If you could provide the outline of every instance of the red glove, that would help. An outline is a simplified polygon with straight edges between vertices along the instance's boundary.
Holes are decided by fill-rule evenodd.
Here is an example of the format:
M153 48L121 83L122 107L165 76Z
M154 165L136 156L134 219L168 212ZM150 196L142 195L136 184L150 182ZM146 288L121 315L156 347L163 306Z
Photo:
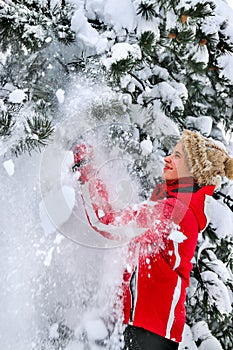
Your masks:
M77 145L73 148L74 160L74 166L73 164L72 169L75 173L75 171L79 171L81 175L79 179L83 184L89 180L94 173L93 165L91 163L93 159L93 148L91 145L87 145L83 143L78 145Z

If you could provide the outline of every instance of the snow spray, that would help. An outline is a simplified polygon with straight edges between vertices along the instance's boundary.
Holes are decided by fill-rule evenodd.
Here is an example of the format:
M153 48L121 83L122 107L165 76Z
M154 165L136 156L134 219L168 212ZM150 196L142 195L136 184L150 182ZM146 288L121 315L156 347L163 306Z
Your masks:
M136 187L132 186L126 170L131 164L131 157L125 157L114 149L105 153L107 146L103 141L113 120L107 119L98 124L87 116L93 99L98 99L95 85L90 86L86 83L76 81L69 91L65 93L60 115L57 119L56 130L53 143L42 153L33 153L31 157L24 155L14 160L14 171L7 176L4 166L0 170L0 191L2 195L1 238L1 257L2 261L0 272L2 282L0 293L1 316L0 321L0 347L9 350L16 350L99 349L104 347L110 349L119 349L122 338L122 318L118 295L125 263L127 244L126 240L123 244L109 242L95 232L87 230L87 223L81 213L79 198L79 186L76 174L70 171L72 146L77 142L87 140L95 146L97 150L101 150L95 160L98 173L117 184L115 188L110 186L110 201L117 209L131 204L137 196ZM110 88L98 86L99 96L107 101L113 97ZM118 120L117 128L123 132L131 127L128 118ZM111 179L106 176L111 169Z

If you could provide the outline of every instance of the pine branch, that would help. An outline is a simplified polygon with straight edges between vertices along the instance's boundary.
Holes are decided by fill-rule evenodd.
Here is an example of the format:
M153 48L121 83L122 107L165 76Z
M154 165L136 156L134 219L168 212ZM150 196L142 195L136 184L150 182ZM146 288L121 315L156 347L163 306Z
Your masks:
M0 119L0 136L6 137L4 136L10 136L12 134L12 130L15 124L15 121L13 119L12 114L11 114L8 112L1 112Z
M214 193L213 196L214 198L218 200L219 198L220 200L220 196L221 197L225 198L223 199L223 203L227 205L232 212L233 212L233 199L229 196L231 195L227 195L219 191L218 191Z
M11 149L11 153L17 156L21 155L22 153L27 152L31 155L31 152L34 150L40 151L42 147L46 146L49 142L52 135L54 131L54 127L52 126L52 122L43 116L36 115L31 119L27 117L24 127L24 131L26 135L25 137L20 139L17 145L14 145Z
M207 1L203 3L200 2L198 3L193 7L192 7L189 9L181 8L181 12L183 16L184 15L191 17L193 19L200 19L204 18L208 16L213 16L213 12L216 6L214 3L210 1Z
M154 4L148 3L147 3L144 1L143 1L138 5L137 14L137 15L141 14L147 21L152 19L157 16L157 14L155 10Z
M11 50L15 50L16 54L19 47L23 47L30 51L34 52L41 50L50 44L46 40L47 37L54 38L66 45L70 45L74 43L76 39L75 33L71 29L71 19L74 9L72 5L68 4L64 6L56 5L51 12L48 6L41 4L36 1L25 1L26 5L20 1L16 1L15 3L8 1L8 6L5 6L1 13L0 24L0 32L2 37L1 46L4 51L11 45Z
M47 144L47 141L54 131L54 127L52 126L52 122L45 117L37 115L32 118L33 119L27 118L26 117L25 132L25 133L33 139L37 140L40 144L45 145Z
M56 38L59 42L61 42L65 45L69 46L73 44L76 40L76 36L75 32L71 30L71 18L74 11L74 7L70 5L66 4L65 5L65 1L62 6L62 12L59 5L57 4L54 8L52 14L52 28Z
M194 41L195 35L192 29L185 29L182 31L178 31L178 29L176 28L172 30L167 34L168 38L172 40L173 43L182 44L187 44Z
M124 102L124 100L119 100L119 98L112 98L105 101L100 101L92 103L89 114L90 117L100 121L108 120L112 119L113 121L117 120L120 116L125 116L126 113L127 115L129 111L127 106Z
M220 37L219 41L216 47L220 54L232 54L233 52L233 43L231 43L228 39L230 38L226 38L223 34L219 33L219 37Z
M141 35L138 43L141 49L142 54L143 58L146 58L150 60L151 62L151 59L150 58L155 48L156 43L155 39L155 35L153 32L149 31L146 31L141 34Z
M130 72L129 73L136 81L137 79L137 83L138 81L141 86L142 88L142 91L145 91L145 85L143 81L137 77L134 73Z
M196 32L195 40L200 46L204 46L206 45L208 47L209 51L214 52L218 43L218 39L215 32L214 34L211 33L210 35L209 33L207 34L203 32L199 27Z
M116 80L117 81L119 81L121 76L124 74L128 73L132 70L135 65L135 61L130 57L127 57L129 58L119 60L111 65L111 69L113 76Z

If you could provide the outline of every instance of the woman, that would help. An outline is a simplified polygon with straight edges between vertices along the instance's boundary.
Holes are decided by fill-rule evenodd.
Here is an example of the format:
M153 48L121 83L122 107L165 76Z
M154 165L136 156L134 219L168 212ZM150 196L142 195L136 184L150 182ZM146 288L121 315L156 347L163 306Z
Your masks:
M86 212L90 225L101 234L110 239L116 239L113 228L118 227L133 227L139 229L141 233L132 239L129 245L129 260L124 276L123 290L124 316L124 322L127 326L124 333L125 345L124 350L136 349L141 350L177 350L182 337L185 320L185 307L186 289L189 284L189 278L192 267L191 261L195 251L198 235L207 226L207 218L205 214L206 199L213 194L215 187L223 176L233 179L233 161L223 149L198 133L185 130L182 135L180 142L175 146L173 153L165 158L165 166L163 172L164 184L157 186L152 195L150 201L119 212L113 210L109 204L106 188L99 178L90 177L84 186L88 186L92 207L86 206Z

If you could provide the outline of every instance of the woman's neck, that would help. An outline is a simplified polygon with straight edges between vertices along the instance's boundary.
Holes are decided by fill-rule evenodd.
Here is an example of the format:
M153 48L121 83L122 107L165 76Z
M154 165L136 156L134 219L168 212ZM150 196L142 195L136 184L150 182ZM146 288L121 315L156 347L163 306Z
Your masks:
M175 185L184 184L195 184L195 181L193 177L182 177L180 178L169 180L166 181L167 186Z

